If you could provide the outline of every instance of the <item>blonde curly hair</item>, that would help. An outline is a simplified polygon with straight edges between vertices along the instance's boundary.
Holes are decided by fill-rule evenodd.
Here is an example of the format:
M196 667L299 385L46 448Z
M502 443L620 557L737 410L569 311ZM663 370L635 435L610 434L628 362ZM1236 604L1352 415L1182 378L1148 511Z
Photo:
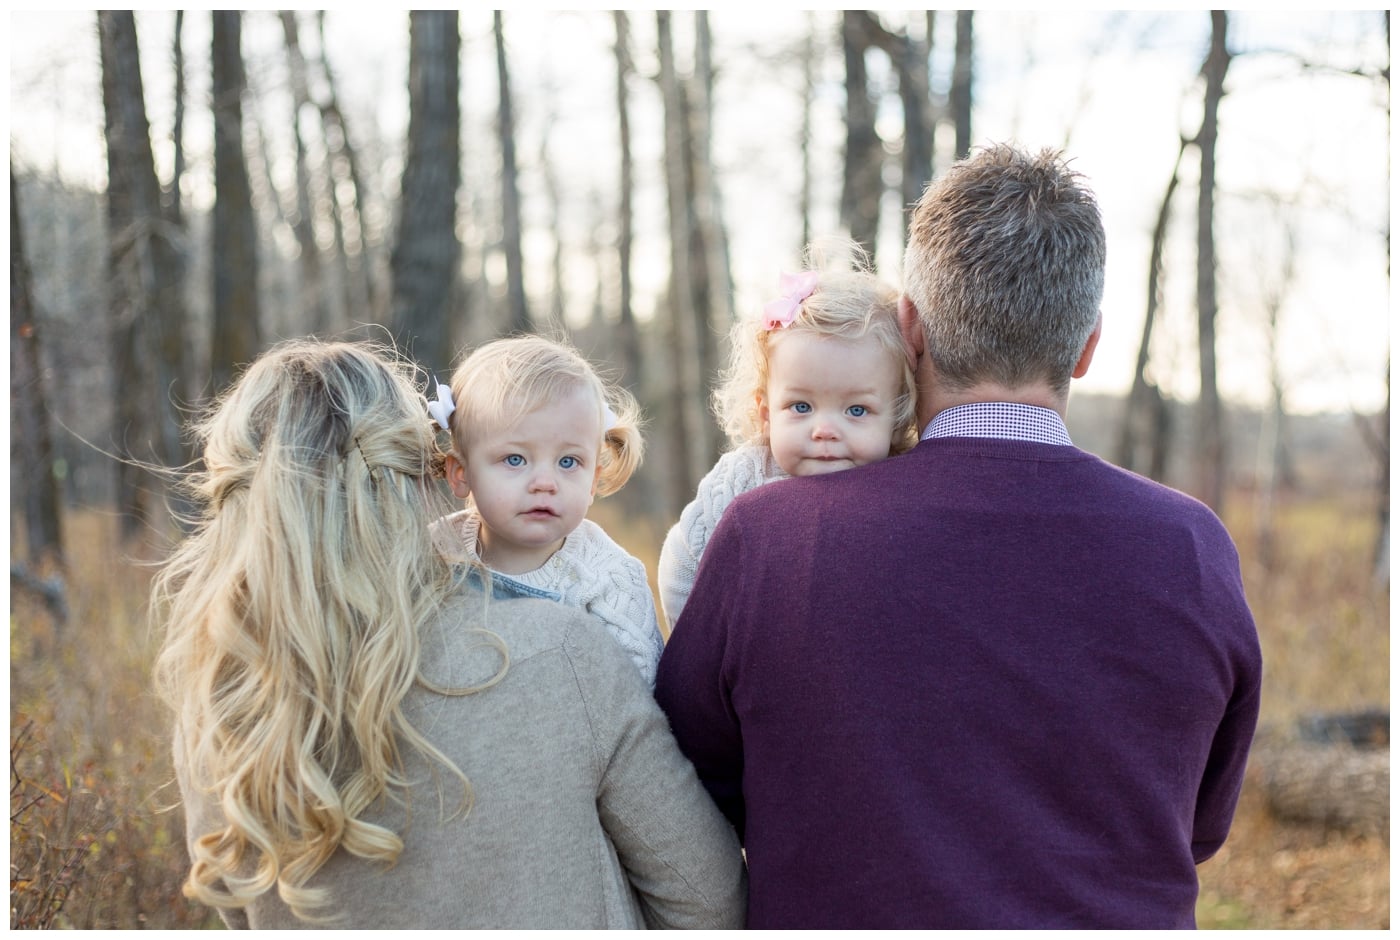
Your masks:
M729 360L713 396L713 410L733 446L770 445L761 414L761 403L766 399L772 347L782 336L796 331L855 339L870 337L900 365L900 393L893 405L895 417L891 454L904 453L916 444L914 375L897 317L899 291L874 275L866 255L855 242L828 241L806 249L807 270L818 273L816 289L803 300L791 324L779 330L768 330L761 316L742 319L731 329Z
M634 397L623 387L606 384L596 368L567 342L534 335L522 335L490 341L472 352L455 370L450 383L455 409L449 419L453 451L459 460L466 460L469 429L506 425L581 388L594 395L601 416L611 412L611 420L603 420L604 433L600 446L597 494L601 498L619 491L641 464L644 446L641 431L641 410Z
M193 430L203 449L203 469L184 481L201 512L192 533L179 545L154 582L151 611L166 632L155 670L156 685L175 713L177 760L223 814L220 827L194 838L185 896L218 907L243 907L274 887L297 916L314 921L328 897L306 883L337 850L392 865L404 848L400 835L361 817L382 798L407 799L401 747L410 747L449 771L463 787L458 812L470 810L471 792L466 775L405 719L402 704L415 682L448 695L476 690L438 688L420 677L420 631L462 580L431 543L433 477L441 456L411 369L386 350L360 344L297 340L276 347L255 361ZM508 660L498 638L488 636L502 653L502 669L479 689L499 681Z

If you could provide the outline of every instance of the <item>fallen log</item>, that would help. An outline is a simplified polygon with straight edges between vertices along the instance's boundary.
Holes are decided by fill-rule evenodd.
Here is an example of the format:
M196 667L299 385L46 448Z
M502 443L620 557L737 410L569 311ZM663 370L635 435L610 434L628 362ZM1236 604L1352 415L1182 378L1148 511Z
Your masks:
M1267 731L1260 734L1250 757L1259 774L1269 810L1277 819L1388 837L1390 808L1388 712L1371 711L1340 715L1305 716L1289 732Z

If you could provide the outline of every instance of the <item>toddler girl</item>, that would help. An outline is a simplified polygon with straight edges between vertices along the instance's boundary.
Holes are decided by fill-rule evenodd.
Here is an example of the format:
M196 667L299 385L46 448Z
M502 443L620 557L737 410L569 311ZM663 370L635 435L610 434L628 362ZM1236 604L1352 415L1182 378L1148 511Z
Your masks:
M758 320L741 321L732 332L730 359L721 387L715 393L715 410L733 446L701 481L695 499L687 505L663 543L658 574L663 613L673 628L690 593L705 545L728 504L739 494L776 479L827 473L866 464L909 449L915 444L914 379L897 319L898 292L861 266L853 270L811 270L781 277L781 297L767 304Z
M446 477L454 495L467 501L465 508L438 521L434 535L452 560L484 563L496 581L519 593L553 599L582 609L597 617L632 658L648 684L653 686L662 643L645 568L585 515L594 498L618 491L642 461L638 405L623 388L607 388L592 367L572 348L534 335L489 342L475 351L454 371L450 390L438 385L438 400L428 406L441 427L451 432L451 449L445 460Z

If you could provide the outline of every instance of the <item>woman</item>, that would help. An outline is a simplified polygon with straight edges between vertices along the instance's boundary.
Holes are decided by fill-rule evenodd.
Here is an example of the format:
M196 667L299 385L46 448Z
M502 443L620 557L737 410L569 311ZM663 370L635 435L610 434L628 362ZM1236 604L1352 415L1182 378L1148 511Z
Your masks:
M364 345L295 340L256 360L197 429L205 467L190 483L205 512L156 581L153 608L167 632L157 667L158 685L175 712L174 760L185 809L192 867L185 894L217 908L229 926L375 928L741 926L747 887L737 840L676 748L664 719L626 656L588 616L544 600L492 596L488 576L449 565L430 541L441 461L429 419L407 368Z

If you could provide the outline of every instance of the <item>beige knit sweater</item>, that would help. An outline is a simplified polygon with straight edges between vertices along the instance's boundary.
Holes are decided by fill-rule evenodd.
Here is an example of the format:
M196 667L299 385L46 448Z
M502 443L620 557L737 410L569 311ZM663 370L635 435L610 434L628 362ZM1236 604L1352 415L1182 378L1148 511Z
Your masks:
M554 603L532 599L483 599L482 593L465 588L424 634L423 671L435 683L461 686L489 676L499 660L473 631L484 623L510 648L510 668L501 683L481 693L451 698L416 687L405 704L409 720L466 772L476 797L470 816L443 822L431 769L405 749L412 780L410 823L401 807L386 804L369 818L400 831L406 846L396 866L388 869L339 853L311 881L330 890L337 928L738 928L744 923L746 877L737 839L698 781L637 671L594 618ZM229 925L275 928L303 926L277 898L274 889L245 910L220 912ZM214 828L218 808L192 784L188 768L177 767L190 839Z

